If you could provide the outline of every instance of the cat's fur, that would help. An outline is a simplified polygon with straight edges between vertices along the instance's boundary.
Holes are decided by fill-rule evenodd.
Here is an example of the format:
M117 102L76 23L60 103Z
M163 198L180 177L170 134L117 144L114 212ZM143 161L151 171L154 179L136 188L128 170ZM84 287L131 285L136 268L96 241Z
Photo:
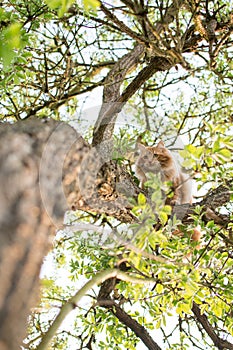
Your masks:
M138 148L140 152L139 156L135 163L136 169L136 174L140 181L141 187L144 188L144 185L147 180L147 174L150 173L156 174L160 173L161 180L171 182L174 193L172 200L167 202L169 205L192 203L192 181L187 174L182 172L178 162L171 152L167 149L162 140L155 146L151 147L147 147L139 143L138 144ZM195 227L191 236L192 241L200 242L201 233L199 229ZM178 235L181 233L178 229L173 234ZM187 260L191 255L187 255ZM200 249L200 246L196 247Z
M192 203L192 182L188 175L182 172L178 163L178 162L168 149L167 149L164 144L162 140L155 146L151 147L147 147L139 143L138 146L140 153L135 165L136 165L136 174L140 181L141 187L144 188L144 185L147 180L147 173L151 173L156 174L160 173L162 181L166 181L171 182L174 193L172 204L179 204Z

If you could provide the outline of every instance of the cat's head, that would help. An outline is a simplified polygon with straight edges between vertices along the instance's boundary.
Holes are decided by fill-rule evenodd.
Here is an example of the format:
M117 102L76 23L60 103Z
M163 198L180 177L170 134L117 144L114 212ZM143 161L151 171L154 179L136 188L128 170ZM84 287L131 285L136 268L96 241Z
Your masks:
M140 152L139 157L137 163L141 168L145 169L145 171L150 172L158 172L163 168L170 165L172 158L171 154L164 144L162 140L155 146L151 147L147 147L139 143L138 144L138 148Z
M148 149L153 153L154 159L155 157L162 167L164 167L169 166L172 161L172 156L170 152L165 146L163 141L160 141L157 145L152 147L148 147Z
M161 167L159 162L157 159L157 158L153 152L153 147L147 147L142 144L138 143L138 145L139 155L137 160L137 164L145 173L147 172L151 172L156 173L161 171Z

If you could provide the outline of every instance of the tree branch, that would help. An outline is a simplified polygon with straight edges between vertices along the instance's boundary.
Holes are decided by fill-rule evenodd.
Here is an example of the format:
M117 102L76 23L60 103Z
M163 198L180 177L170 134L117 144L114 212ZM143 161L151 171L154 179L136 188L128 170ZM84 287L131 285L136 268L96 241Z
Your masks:
M132 51L121 58L115 65L108 75L105 81L102 107L99 114L98 119L95 125L93 135L93 140L92 144L95 146L101 143L105 139L110 139L112 135L117 115L120 112L124 105L129 99L145 82L147 80L157 72L170 69L175 63L171 64L165 57L154 57L151 61L148 66L144 68L120 96L120 87L122 84L126 75L136 67L142 54L145 52L146 48L145 44L138 44ZM184 2L183 0L176 0L171 6L167 8L166 12L162 19L153 29L152 36L155 32L157 38L164 27L173 21L177 13ZM152 55L156 56L155 53Z
M165 58L159 57L153 57L150 62L149 65L142 69L139 73L118 98L116 98L114 102L110 103L103 104L101 110L100 115L96 124L93 135L93 141L92 143L94 147L99 144L104 140L111 139L114 128L117 115L122 109L125 104L144 83L158 71L164 71L169 69L174 65ZM117 96L114 94L110 96Z
M221 339L216 333L214 329L207 319L206 315L202 314L198 306L194 301L193 304L192 310L197 319L197 320L202 326L206 332L212 340L215 346L220 350L229 349L229 350L233 350L233 344L229 342L226 340Z
M105 80L104 85L103 100L101 109L97 120L94 127L92 144L95 146L101 143L104 138L104 133L107 128L110 128L109 138L111 137L116 117L115 115L123 108L117 100L120 95L120 88L123 81L128 72L134 69L138 64L140 59L143 54L145 49L143 45L137 44L133 50L125 55L116 63L107 76Z
M133 179L125 168L112 159L111 155L112 145L111 141L106 141L99 147L90 149L86 144L86 155L81 161L81 169L80 164L71 163L73 170L65 164L64 171L64 178L63 182L68 203L71 208L102 213L113 216L119 220L125 222L132 222L136 220L135 216L131 212L132 207L127 198L136 198L142 190L135 183ZM173 208L173 214L185 224L190 224L195 220L191 217L195 213L195 209L197 205L202 207L203 220L207 222L211 220L222 227L226 227L230 221L230 217L216 212L217 208L225 204L230 202L231 189L233 184L230 180L225 185L221 185L207 194L200 203L177 205ZM77 143L77 149L74 147L66 159L75 159L80 152ZM79 179L74 183L66 182L66 174L70 180L70 174L75 171L76 173L72 179Z
M112 12L108 10L108 8L101 3L100 9L101 7L101 9L110 20L123 32L130 36L132 38L137 42L140 44L144 44L148 45L149 43L145 38L132 30L123 23L125 22L120 21Z
M111 311L114 316L117 317L120 322L132 330L145 345L149 350L162 350L160 347L153 339L147 331L144 326L141 325L127 313L115 302L113 301L112 300L110 304L109 299L105 300L100 299L102 300L98 300L98 305L99 305L106 308Z
M203 220L207 222L213 220L217 224L221 226L226 227L231 221L230 216L222 214L216 213L216 209L224 205L225 204L230 202L232 192L233 180L226 182L226 185L221 185L207 193L201 202L195 203L191 205L187 204L180 205L176 205L173 209L173 214L185 224L188 224L193 222L191 215L195 214L195 209L197 205L201 206L202 208L201 214L203 214Z
M37 350L46 350L50 342L63 321L68 314L77 306L81 299L85 296L87 292L95 286L108 280L108 279L112 279L117 278L124 281L140 284L150 283L155 280L150 278L146 279L138 278L130 275L117 269L108 269L97 274L89 281L72 297L62 306L60 311L53 323L49 329L43 337L41 342L37 348Z

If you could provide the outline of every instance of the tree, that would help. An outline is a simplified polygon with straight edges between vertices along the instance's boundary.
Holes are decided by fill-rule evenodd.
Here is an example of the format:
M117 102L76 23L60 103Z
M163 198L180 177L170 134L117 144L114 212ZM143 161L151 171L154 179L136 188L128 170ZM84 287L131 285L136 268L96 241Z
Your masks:
M0 54L2 58L1 87L1 146L0 152L1 172L1 274L2 284L0 298L1 307L0 340L1 349L17 349L25 336L27 318L39 295L39 274L43 258L51 247L52 232L59 230L52 255L58 266L68 269L74 283L60 286L55 277L43 282L41 308L31 313L29 333L23 347L31 349L45 349L51 341L53 349L66 349L72 344L81 349L134 349L139 341L149 349L206 349L233 349L232 319L232 148L232 36L233 26L230 2L177 0L164 2L120 0L111 5L102 1L84 1L85 7L79 3L60 1L42 1L7 0L2 2ZM172 195L169 185L152 176L145 191L140 188L133 167L136 140L151 145L162 138L171 150L180 151L184 166L197 183L198 189L195 204L170 207L164 203L164 191L168 197ZM82 116L77 118L77 111L81 111L84 97L92 91L97 99L96 88L102 91L102 101L94 122L89 108L86 134L81 135L77 133L85 121ZM76 313L72 328L57 330L65 316L74 308ZM203 235L200 249L190 239L190 232L199 224ZM79 299L88 293L88 306L78 306ZM88 280L82 289L76 284L80 276ZM172 233L178 228L183 234L177 236ZM181 147L180 136L185 140L186 146ZM124 124L118 125L119 118L125 118ZM170 319L173 327L166 327ZM66 221L62 224L67 208Z

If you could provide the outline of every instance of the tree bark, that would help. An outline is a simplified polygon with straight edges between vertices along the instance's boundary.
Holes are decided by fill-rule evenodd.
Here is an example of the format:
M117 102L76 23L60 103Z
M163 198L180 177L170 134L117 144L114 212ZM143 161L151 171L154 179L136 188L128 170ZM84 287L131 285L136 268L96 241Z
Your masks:
M18 349L26 333L27 319L31 308L36 304L39 288L39 276L41 265L51 243L51 238L55 231L55 226L62 222L63 216L67 207L60 181L62 172L59 172L59 167L67 151L66 143L76 136L76 132L71 133L72 129L64 124L60 125L53 121L48 122L41 120L28 120L12 125L1 124L0 131L1 144L0 153L0 162L1 166L0 179L1 188L0 197L0 274L1 278L0 301L0 350L7 350Z

